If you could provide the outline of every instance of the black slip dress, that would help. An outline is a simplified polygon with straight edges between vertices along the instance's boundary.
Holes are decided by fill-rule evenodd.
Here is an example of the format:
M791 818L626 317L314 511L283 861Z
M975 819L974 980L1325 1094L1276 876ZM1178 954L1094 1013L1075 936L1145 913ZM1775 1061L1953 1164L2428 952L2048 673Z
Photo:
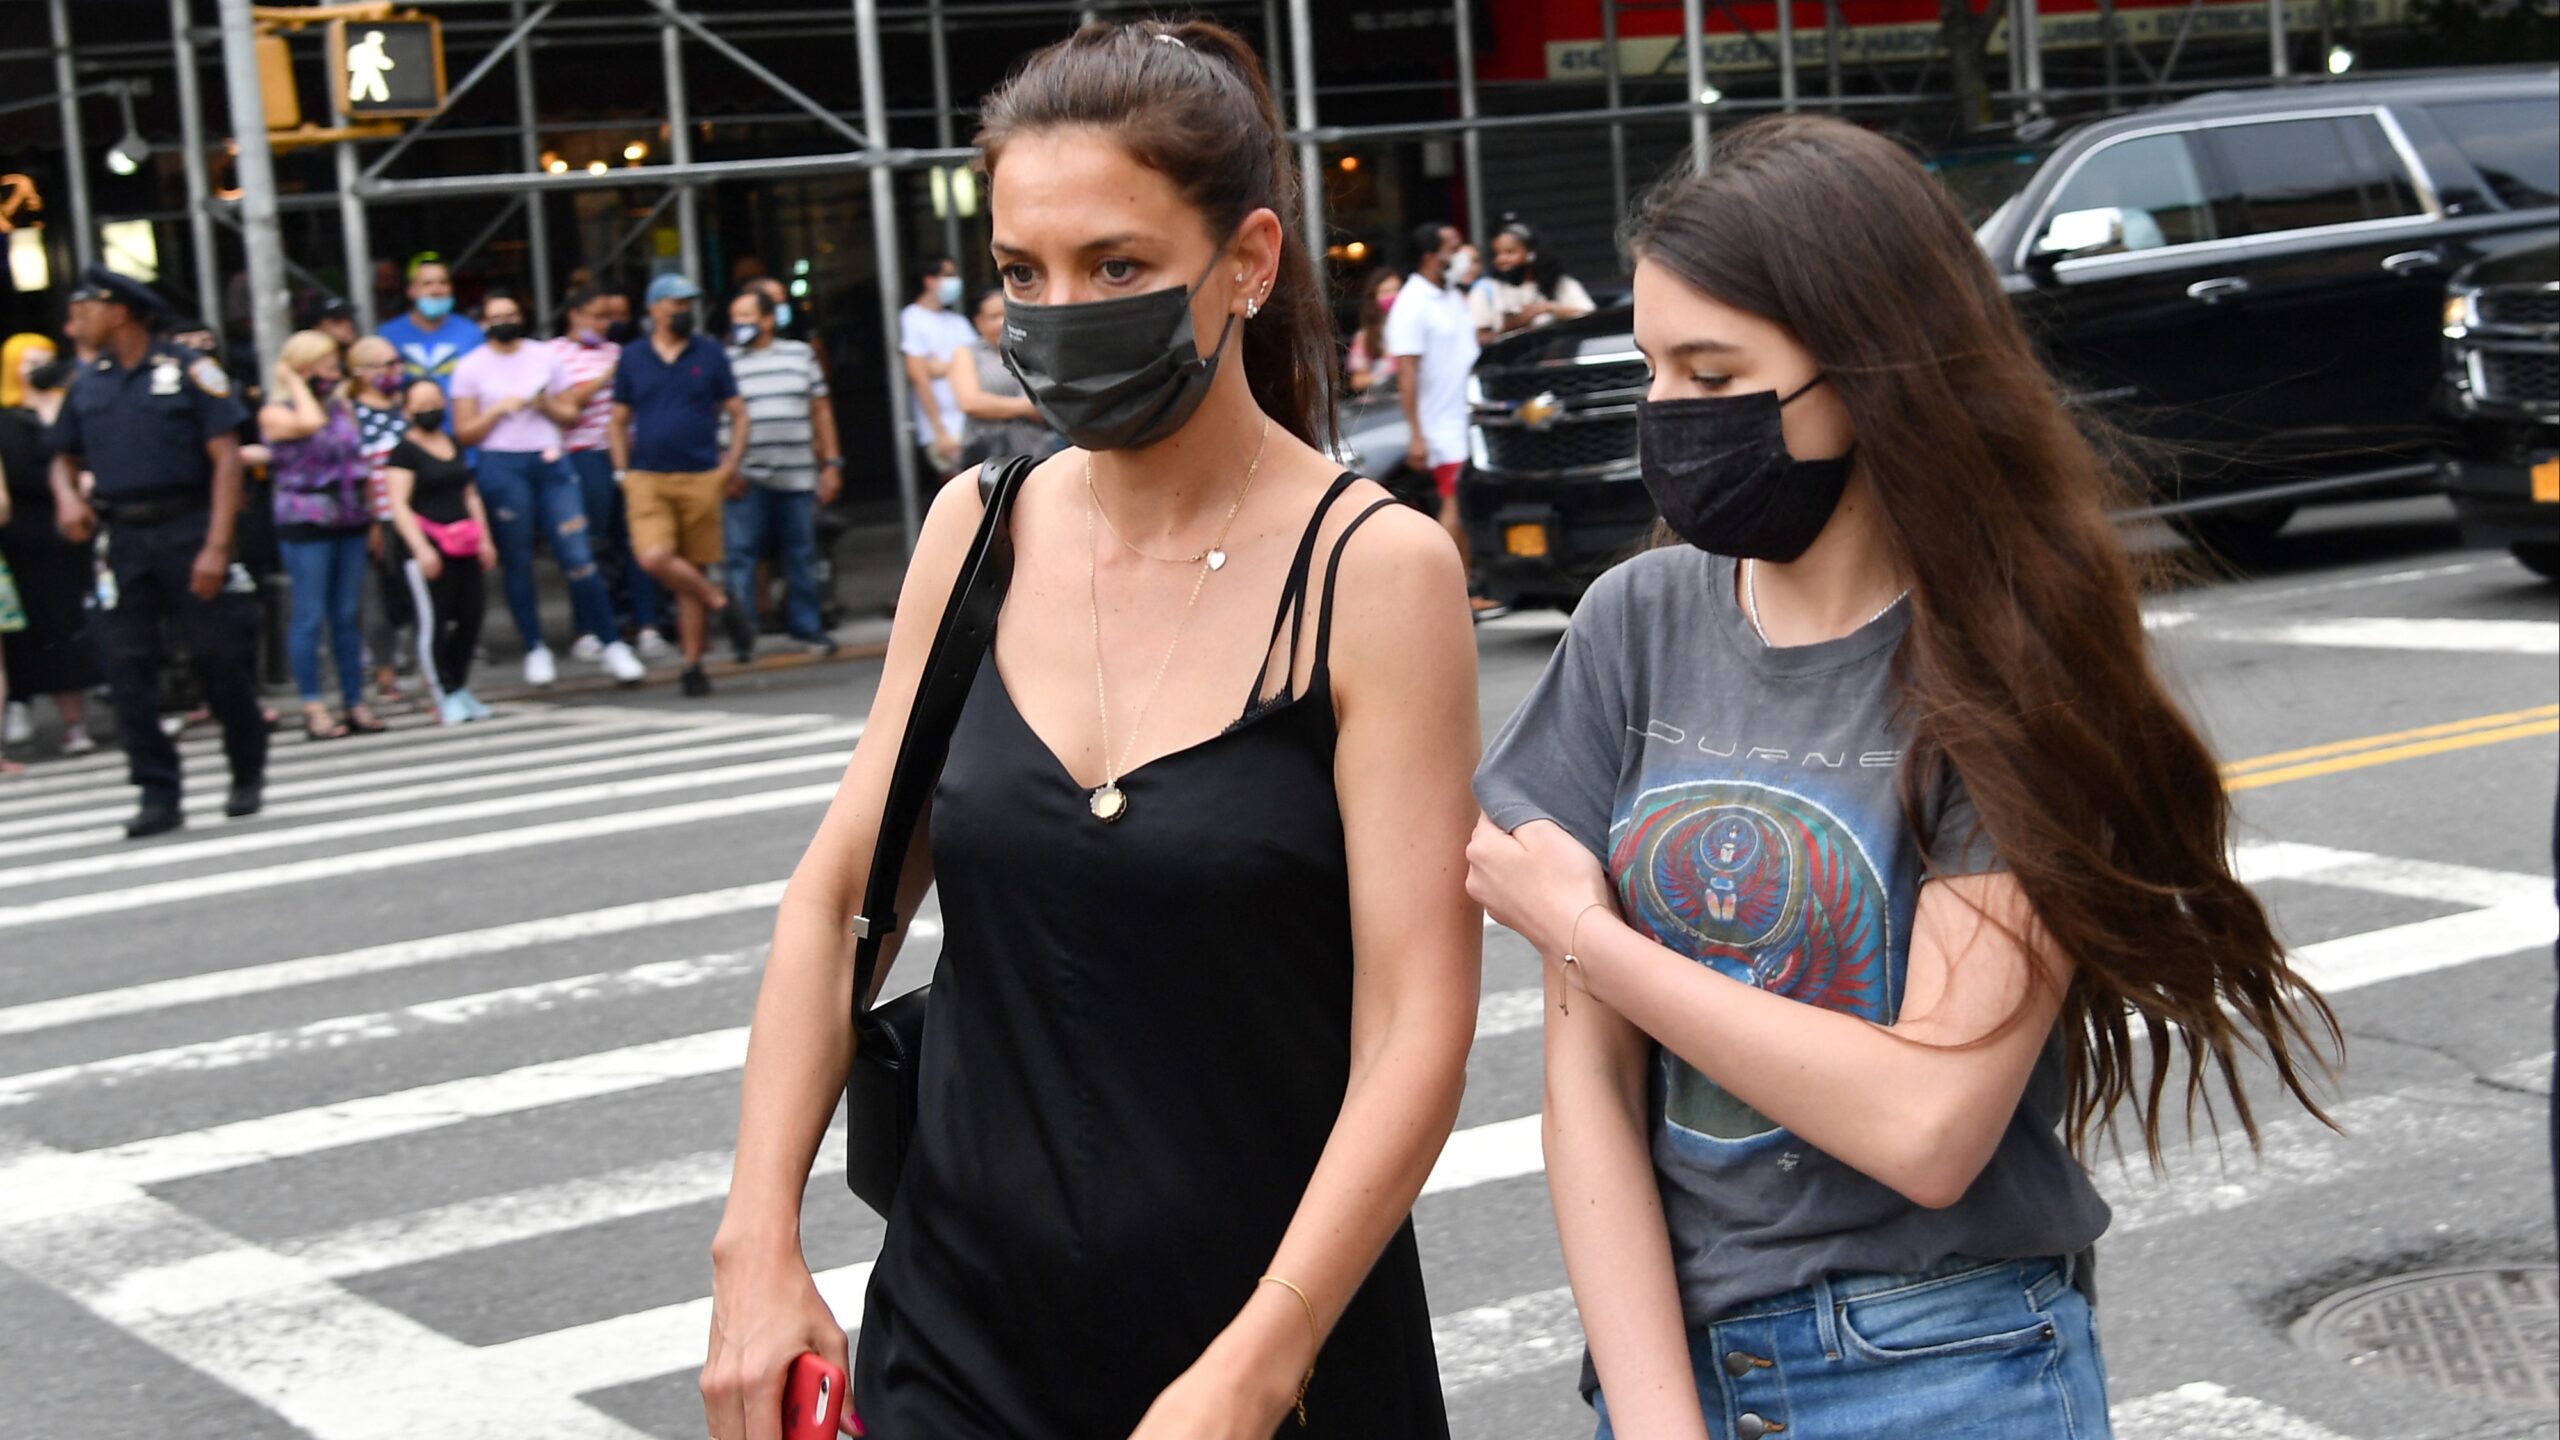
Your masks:
M1336 735L1328 667L1335 569L1350 535L1388 500L1356 516L1327 557L1306 689L1290 689L1320 527L1355 478L1345 475L1326 493L1298 546L1272 627L1280 690L1254 693L1226 731L1120 777L1130 810L1114 825L1097 821L1079 784L1017 710L989 654L960 716L933 807L929 833L946 930L922 1048L919 1119L860 1321L852 1398L869 1434L882 1440L1121 1440L1251 1297L1301 1199L1346 1094L1353 962L1345 847L1332 770ZM1325 1345L1305 1402L1310 1440L1436 1440L1448 1433L1411 1222L1401 1226Z

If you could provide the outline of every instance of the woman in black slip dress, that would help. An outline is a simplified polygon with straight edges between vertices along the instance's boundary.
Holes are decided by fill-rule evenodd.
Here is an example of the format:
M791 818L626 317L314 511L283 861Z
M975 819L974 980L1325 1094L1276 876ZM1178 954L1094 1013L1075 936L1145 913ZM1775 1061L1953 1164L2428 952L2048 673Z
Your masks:
M1462 892L1476 728L1474 660L1459 559L1435 525L1328 460L1332 339L1294 215L1298 180L1254 56L1227 30L1198 23L1093 25L1037 56L981 109L1008 363L1072 448L1032 472L1010 514L1014 570L993 646L960 718L901 914L938 880L945 936L931 994L917 1126L861 1315L851 1398L866 1433L889 1440L1268 1440L1273 1434L1423 1440L1447 1434L1409 1211L1454 1120L1477 994L1481 923ZM737 1172L714 1251L715 1311L702 1388L714 1440L770 1438L784 1370L803 1350L843 1358L847 1340L813 1285L798 1243L800 1195L850 1058L848 929L922 658L981 510L974 473L947 486L925 525L865 739L782 904L746 1063Z

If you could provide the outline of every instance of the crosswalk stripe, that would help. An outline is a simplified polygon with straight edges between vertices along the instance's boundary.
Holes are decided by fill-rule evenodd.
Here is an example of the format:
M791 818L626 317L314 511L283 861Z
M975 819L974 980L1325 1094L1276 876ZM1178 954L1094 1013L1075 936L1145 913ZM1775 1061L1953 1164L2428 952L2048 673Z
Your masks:
M754 781L813 770L841 770L850 758L847 752L830 750L775 759L553 789L541 789L478 800L277 829L259 828L200 841L168 843L46 863L0 867L0 888L19 888L65 880L195 863L276 849L436 827ZM814 737L822 742L844 738L840 733Z
M829 782L472 834L64 897L0 908L0 930L241 893L287 885L556 844L576 844L641 831L826 803L834 797L838 784Z
M2547 621L2418 617L2352 617L2261 625L2209 625L2200 632L2209 639L2226 642L2341 648L2357 648L2545 656L2560 655L2560 627Z
M573 712L530 708L472 724L461 736L427 723L397 724L385 734L314 743L280 733L271 740L268 762L270 776L288 773L308 774L370 766L430 744L440 753L471 752L522 742L551 731L576 734L588 724ZM93 788L106 793L125 788L126 758L120 751L102 750L89 757L48 763L11 783L6 800L0 800L0 814L10 814L20 802L68 789ZM211 738L190 740L180 745L182 763L191 768L208 764L220 770L223 754L218 731Z
M773 907L780 902L785 882L772 881L627 904L237 968L202 972L128 986L20 1003L0 1009L0 1036L19 1034L467 958L642 930Z
M2347 1440L2336 1432L2290 1414L2268 1403L2231 1394L2223 1385L2197 1381L2172 1390L2111 1406L2111 1422L2120 1440Z
M706 1348L711 1310L710 1297L701 1297L486 1347L477 1353L507 1370L547 1375L566 1393L583 1394L700 1366ZM820 1271L813 1276L820 1294L848 1335L859 1329L873 1263L866 1261Z
M770 732L790 727L760 717L675 736L662 729L644 728L630 722L596 726L583 732L591 738L566 745L514 749L483 756L369 770L351 774L269 783L264 790L269 816L287 812L280 802L355 790L367 792L466 775L495 776L506 771L547 769L563 761L649 750L664 751L670 764L687 752L669 747L696 744L710 738ZM115 804L0 822L0 840L103 824L122 819L131 810L131 792L120 790ZM189 797L222 793L229 783L226 775L197 775L185 785ZM73 842L58 838L50 843L68 844ZM482 784L508 783L494 778ZM64 801L86 798L64 795Z

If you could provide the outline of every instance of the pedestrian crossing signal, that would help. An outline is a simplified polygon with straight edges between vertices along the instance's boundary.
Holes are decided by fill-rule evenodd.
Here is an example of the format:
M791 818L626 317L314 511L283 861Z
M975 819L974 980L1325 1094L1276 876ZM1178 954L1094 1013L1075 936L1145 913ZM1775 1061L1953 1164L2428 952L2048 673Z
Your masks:
M351 120L427 117L441 110L446 90L439 21L430 17L408 16L375 20L334 19L329 26L329 49L334 95L340 113Z

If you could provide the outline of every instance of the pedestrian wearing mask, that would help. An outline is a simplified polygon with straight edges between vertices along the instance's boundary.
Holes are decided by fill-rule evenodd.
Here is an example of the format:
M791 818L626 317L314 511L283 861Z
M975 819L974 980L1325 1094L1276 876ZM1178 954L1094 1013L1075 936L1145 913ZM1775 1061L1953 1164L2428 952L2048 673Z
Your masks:
M454 287L450 270L436 252L428 251L415 256L407 266L408 311L381 325L380 334L396 347L410 379L431 379L450 394L452 377L461 359L484 342L482 328L469 317L455 312Z
M287 648L303 707L306 737L317 740L386 729L364 703L360 612L371 518L370 495L372 472L346 389L337 345L322 332L307 329L287 338L271 381L270 397L258 414L259 429L272 458L273 510L280 553L292 589ZM334 660L346 719L333 717L321 688L319 651L324 631Z
M1638 415L1643 475L1669 536L1593 585L1547 671L1483 760L1469 891L1547 957L1545 1159L1592 1367L1582 1378L1604 1436L2107 1435L2109 1420L2088 1263L2109 1216L2083 1161L2126 1099L2155 1161L2165 1120L2250 1053L2308 1110L2338 1031L2230 865L2231 811L2213 757L2149 665L2132 563L2109 513L2131 491L2077 428L1976 243L1942 189L1891 139L1830 118L1776 117L1730 131L1705 169L1664 182L1632 225L1635 340L1653 375ZM2253 1138L2257 1121L2235 1079L2230 1101Z
M1414 267L1398 292L1383 331L1387 352L1395 358L1399 377L1398 396L1409 430L1406 466L1430 476L1439 498L1439 522L1464 560L1471 555L1458 505L1458 483L1468 452L1470 409L1466 385L1480 350L1464 297L1463 237L1454 226L1435 222L1418 226L1413 235ZM1501 614L1503 608L1480 596L1469 602L1479 621Z
M809 345L776 336L777 310L765 292L749 287L731 301L729 360L753 435L738 477L729 483L724 514L727 583L732 603L751 621L760 611L757 568L769 547L779 556L785 584L785 629L791 637L827 655L838 648L822 623L816 575L815 512L839 493L843 465L826 385ZM735 656L743 664L751 651Z
M577 420L564 429L566 459L577 480L588 524L589 548L604 578L617 624L634 632L633 647L643 661L672 659L675 652L665 639L661 618L668 600L633 558L623 495L615 480L609 443L613 376L628 337L612 339L614 303L622 298L591 288L577 288L566 297L566 333L550 342L570 378L572 394L586 397Z
M1019 381L1006 366L1001 351L1005 296L1001 287L982 296L973 315L974 338L968 348L955 354L945 367L955 396L966 418L963 463L973 465L1009 455L1048 456L1066 443L1044 422Z
M409 426L401 396L408 386L404 368L391 344L377 335L360 338L346 350L346 364L351 384L351 403L364 455L373 470L368 483L369 507L374 523L368 537L368 554L375 581L376 604L371 610L364 640L373 665L376 703L386 707L402 703L397 669L402 650L401 632L414 626L416 619L402 565L404 551L392 521L383 472L387 457Z
M86 728L86 693L101 682L95 645L88 631L86 606L95 581L95 546L90 540L67 540L58 529L45 431L60 414L72 374L71 364L48 337L30 333L11 336L0 348L0 470L14 518L0 529L0 561L12 568L27 627L9 643L4 666L10 702L0 709L0 740L24 745L36 736L29 700L50 695L61 723L59 753L69 757L88 753L96 747Z
M445 397L431 382L413 383L404 399L405 433L387 460L384 475L396 532L402 545L402 571L418 617L419 666L440 724L450 725L490 718L494 711L469 691L469 670L483 620L487 569L499 562L492 526L473 474L449 432Z
M1489 344L1501 335L1591 313L1595 305L1579 282L1540 255L1534 230L1516 219L1507 221L1492 240L1494 265L1488 274L1467 291L1470 310L1481 343Z
M949 377L950 362L978 337L968 320L960 313L965 289L955 262L948 256L926 255L913 264L911 300L899 314L900 343L911 394L915 431L930 473L946 478L960 467L967 417L960 407Z
M605 585L592 554L580 481L566 461L562 425L575 424L602 381L575 382L554 346L531 337L520 302L512 295L497 291L482 306L488 343L463 358L450 382L453 439L465 447L477 447L477 481L493 521L507 605L525 647L523 674L527 685L546 686L556 681L557 661L544 640L533 563L537 535L548 549L566 581L578 637L571 650L573 658L600 665L618 682L629 685L645 678L646 668L621 638Z
M44 442L54 453L52 479L57 529L73 543L88 541L104 518L108 533L107 575L115 598L104 619L105 659L120 739L142 803L125 828L131 839L161 834L183 825L181 758L158 721L163 622L176 621L201 690L222 726L231 779L225 814L242 818L260 810L268 737L256 692L249 631L226 603L251 587L231 554L242 492L237 430L246 418L216 360L151 340L149 325L164 309L156 293L132 279L93 265L83 270L71 294L67 327L98 354L80 370ZM94 505L79 483L84 468L94 476Z
M1447 1435L1410 1209L1455 1118L1476 1005L1482 924L1460 891L1477 699L1460 572L1443 537L1328 454L1336 353L1320 280L1299 236L1295 158L1252 51L1223 26L1094 22L1035 56L980 108L1009 362L1071 448L996 491L1011 550L1010 588L940 769L928 858L908 867L907 900L938 884L944 923L912 1137L865 1304L850 1396L864 1430L939 1440L1196 1440ZM749 1050L735 1178L715 1249L714 1323L703 1388L714 1440L768 1435L784 1369L803 1350L842 1359L847 1342L811 1282L798 1241L802 1189L850 1059L848 931L929 643L982 515L978 475L944 487L910 567L881 690L841 792L783 899Z
M696 333L698 286L682 275L664 274L652 280L647 293L651 333L627 346L614 374L610 443L617 480L624 492L635 558L676 599L685 696L701 699L712 691L701 665L710 617L719 616L735 651L753 653L754 620L715 579L724 561L723 510L731 484L738 479L752 428L724 348L715 339Z

